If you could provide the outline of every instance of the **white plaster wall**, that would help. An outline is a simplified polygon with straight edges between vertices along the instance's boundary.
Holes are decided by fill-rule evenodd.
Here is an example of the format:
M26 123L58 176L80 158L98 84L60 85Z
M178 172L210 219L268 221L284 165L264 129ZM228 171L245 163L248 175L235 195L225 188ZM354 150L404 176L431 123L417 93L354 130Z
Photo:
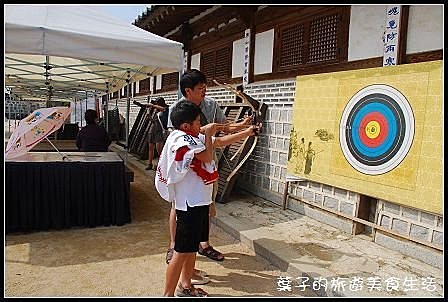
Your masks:
M154 77L150 77L150 85L149 90L151 94L154 93L153 89ZM161 82L161 77L160 80Z
M407 54L415 53L434 50L443 49L443 5L411 5L409 9L409 14L407 38Z
M232 66L232 78L239 77L243 75L244 67L244 37L243 39L237 40L233 42Z
M135 81L136 89L135 91L137 92L135 92L136 94L140 92L139 85L139 81L137 81L136 83Z
M157 75L156 78L156 90L157 90L161 89L162 85L162 75Z
M352 5L351 10L350 23L349 30L348 61L352 61L376 57L383 57L383 35L385 28L387 10L387 6L383 5Z
M257 74L270 73L272 72L273 53L274 41L274 29L272 29L255 35L255 47L254 70L254 74L257 75Z
M200 53L196 54L191 56L191 69L195 69L200 70Z

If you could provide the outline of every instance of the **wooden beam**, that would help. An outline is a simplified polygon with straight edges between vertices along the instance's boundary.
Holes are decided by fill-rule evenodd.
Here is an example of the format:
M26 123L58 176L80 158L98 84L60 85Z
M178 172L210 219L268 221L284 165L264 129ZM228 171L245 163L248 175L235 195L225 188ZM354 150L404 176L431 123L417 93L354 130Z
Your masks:
M237 15L240 20L245 24L247 28L249 28L253 25L254 25L255 16L255 12L257 11L258 6L234 6L233 9Z
M444 249L439 246L432 243L408 236L389 229L369 221L355 217L347 215L343 213L324 207L318 204L303 200L295 196L292 196L288 194L287 197L297 200L306 204L312 208L316 207L323 210L336 215L356 222L361 223L370 227L392 235L406 239L434 249L440 251Z
M193 36L193 32L189 24L189 22L184 22L181 26L180 33L182 41L180 42L184 44L184 48L185 50L189 50L190 48L190 44L192 40Z
M398 47L397 60L397 65L403 64L404 63L406 58L407 38L408 27L409 11L409 5L403 5L401 9L400 24L399 43Z

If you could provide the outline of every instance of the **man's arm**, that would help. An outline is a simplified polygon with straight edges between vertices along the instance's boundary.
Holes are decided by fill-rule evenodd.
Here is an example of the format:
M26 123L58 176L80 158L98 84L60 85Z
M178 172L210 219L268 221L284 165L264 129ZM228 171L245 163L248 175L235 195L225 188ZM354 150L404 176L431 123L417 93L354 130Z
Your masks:
M236 133L225 135L220 137L216 137L213 143L214 148L215 147L221 147L229 145L234 143L240 140L250 136L254 136L256 132L254 131L259 127L254 125L249 127L242 131Z
M247 127L251 122L251 116L244 118L244 120L240 122L236 123L228 122L228 124L222 128L222 131L225 133L234 133L238 132L242 129Z

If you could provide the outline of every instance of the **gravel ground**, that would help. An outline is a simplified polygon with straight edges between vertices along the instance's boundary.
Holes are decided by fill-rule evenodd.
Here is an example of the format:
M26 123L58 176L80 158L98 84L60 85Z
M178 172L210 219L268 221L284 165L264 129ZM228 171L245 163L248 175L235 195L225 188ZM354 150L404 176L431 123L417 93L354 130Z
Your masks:
M8 234L5 238L5 289L3 294L7 297L156 297L163 294L166 266L164 259L168 240L168 221L169 205L159 197L153 186L154 171L146 171L130 166L134 171L134 181L131 185L131 203L132 223L122 226L103 227L20 234ZM211 243L227 257L223 262L216 262L202 256L197 257L197 267L208 272L211 282L201 287L213 296L226 297L245 296L290 296L291 294L277 291L277 278L283 273L220 229L212 225L211 236Z

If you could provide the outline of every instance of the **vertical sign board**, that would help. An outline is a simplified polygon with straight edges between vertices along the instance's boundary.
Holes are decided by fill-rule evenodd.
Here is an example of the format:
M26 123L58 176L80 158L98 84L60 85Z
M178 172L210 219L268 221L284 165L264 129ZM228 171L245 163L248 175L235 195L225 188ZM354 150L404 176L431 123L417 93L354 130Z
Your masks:
M182 72L187 70L188 56L188 51L187 51L185 52L184 53L184 58L183 67L183 71L180 73L184 73Z
M384 40L383 66L392 66L397 65L398 54L399 42L399 32L401 9L401 5L395 5L393 6L387 6L386 27L385 29Z
M244 61L243 80L243 87L245 87L249 82L249 60L250 40L250 29L246 29L244 35Z

